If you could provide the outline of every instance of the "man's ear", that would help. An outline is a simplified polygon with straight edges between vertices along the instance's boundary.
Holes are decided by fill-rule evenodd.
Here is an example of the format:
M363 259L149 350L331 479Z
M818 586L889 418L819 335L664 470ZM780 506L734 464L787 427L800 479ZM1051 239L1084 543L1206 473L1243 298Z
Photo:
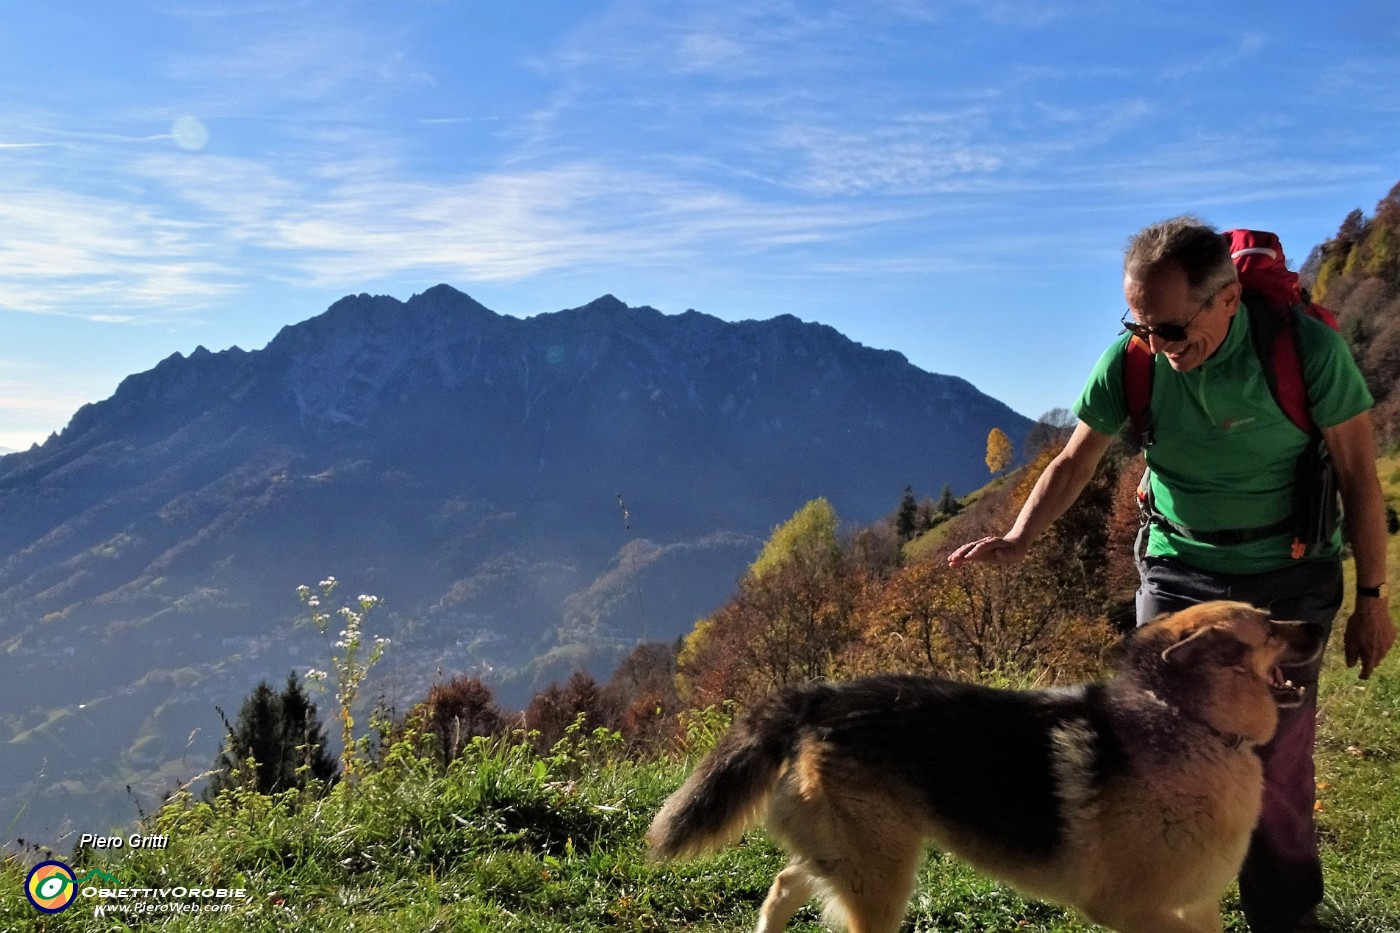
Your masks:
M1238 308L1239 304L1242 299L1243 287L1240 282L1236 281L1225 286L1217 298L1226 302L1227 314L1232 316Z
M1175 667L1197 667L1209 664L1225 667L1235 666L1242 662L1247 652L1247 647L1231 635L1217 628L1209 627L1200 629L1165 649L1161 656L1166 663Z

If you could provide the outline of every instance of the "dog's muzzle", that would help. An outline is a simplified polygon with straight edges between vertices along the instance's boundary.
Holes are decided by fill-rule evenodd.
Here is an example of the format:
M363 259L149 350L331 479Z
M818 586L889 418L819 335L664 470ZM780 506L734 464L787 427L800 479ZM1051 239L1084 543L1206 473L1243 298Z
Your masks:
M1323 652L1329 633L1327 626L1312 622L1284 620L1271 620L1271 636L1285 642L1287 646L1271 673L1270 690L1278 706L1286 709L1301 705L1306 695L1307 688L1293 683L1284 673L1283 668L1307 665L1317 660Z

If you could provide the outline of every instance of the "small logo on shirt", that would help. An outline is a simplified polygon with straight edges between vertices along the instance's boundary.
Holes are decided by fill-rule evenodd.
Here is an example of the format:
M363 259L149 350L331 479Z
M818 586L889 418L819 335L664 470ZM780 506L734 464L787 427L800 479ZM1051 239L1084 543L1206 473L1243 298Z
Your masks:
M1257 419L1253 416L1249 417L1241 418L1228 417L1222 421L1221 426L1223 430L1229 431L1250 423Z

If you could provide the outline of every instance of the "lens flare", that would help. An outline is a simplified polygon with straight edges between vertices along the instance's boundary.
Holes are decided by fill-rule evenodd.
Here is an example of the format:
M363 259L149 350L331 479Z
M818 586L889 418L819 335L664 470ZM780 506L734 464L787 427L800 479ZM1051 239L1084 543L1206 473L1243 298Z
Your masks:
M182 116L173 121L171 133L176 143L180 148L190 151L197 151L201 149L208 143L210 134L207 128L198 118L191 116Z

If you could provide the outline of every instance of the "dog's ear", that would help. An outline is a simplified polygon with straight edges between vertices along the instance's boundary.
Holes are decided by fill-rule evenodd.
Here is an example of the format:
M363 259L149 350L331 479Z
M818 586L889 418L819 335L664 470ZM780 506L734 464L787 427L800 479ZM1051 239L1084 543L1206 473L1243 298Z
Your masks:
M1162 651L1162 659L1170 665L1178 667L1197 667L1208 663L1220 666L1234 666L1243 662L1248 647L1226 632L1214 627L1200 628Z

